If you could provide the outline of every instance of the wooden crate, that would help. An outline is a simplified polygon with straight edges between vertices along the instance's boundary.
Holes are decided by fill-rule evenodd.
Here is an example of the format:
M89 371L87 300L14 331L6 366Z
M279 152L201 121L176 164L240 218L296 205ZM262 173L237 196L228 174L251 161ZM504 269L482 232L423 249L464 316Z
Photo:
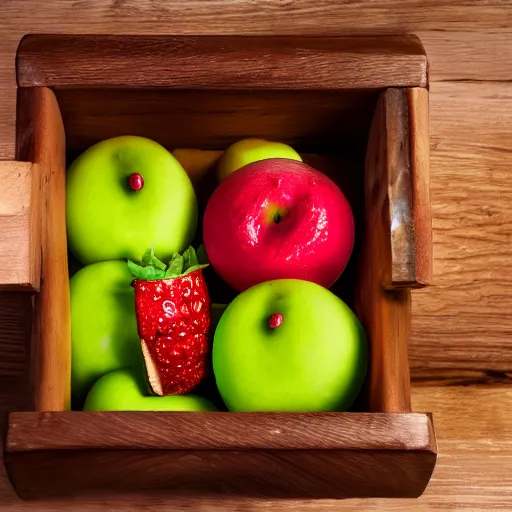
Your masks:
M428 63L421 43L415 36L352 37L263 37L31 36L22 39L18 52L17 162L0 162L0 173L7 184L0 192L0 286L8 290L27 290L34 295L32 358L33 411L9 413L4 461L15 490L24 498L85 495L94 496L136 492L277 497L417 497L425 490L436 461L436 442L431 415L411 412L410 378L407 354L411 320L410 289L428 285L432 261L428 155ZM371 356L367 385L353 411L344 413L254 413L70 412L70 322L68 260L65 223L65 171L67 162L96 141L123 134L147 136L169 148L189 147L218 150L243 137L254 136L288 142L304 154L305 161L325 172L339 184L353 206L358 236L352 261L332 290L354 307L368 332ZM192 174L201 210L216 184L213 172ZM214 280L210 290L214 302L231 300L231 291ZM23 245L21 258L12 263L12 246Z

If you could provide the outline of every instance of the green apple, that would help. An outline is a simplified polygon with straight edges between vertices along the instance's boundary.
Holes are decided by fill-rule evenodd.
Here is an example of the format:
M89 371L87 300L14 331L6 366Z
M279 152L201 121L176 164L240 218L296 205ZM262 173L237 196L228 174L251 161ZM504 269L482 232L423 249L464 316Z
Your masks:
M282 158L303 161L298 153L291 147L283 143L254 138L247 138L239 141L231 145L223 154L218 164L217 171L218 180L221 181L232 173L250 163L273 158Z
M213 365L217 386L229 411L267 411L290 412L343 411L350 407L361 390L367 367L367 344L364 331L356 316L344 302L328 290L312 282L285 279L261 283L238 295L223 314L215 332L213 348Z
M88 395L83 410L90 411L188 411L196 412L215 411L216 409L211 402L204 398L194 395L147 396L147 391L140 378L131 371L126 369L121 369L107 374L100 378L94 385Z
M152 247L160 258L166 259L176 252L180 253L190 245L197 226L197 202L192 184L184 169L172 154L156 142L142 137L122 136L103 141L91 147L75 160L67 172L66 213L69 248L84 265L100 261L126 258L139 261L148 247Z
M134 292L131 284L133 277L126 263L122 261L107 261L86 266L77 272L70 280L71 306L72 372L72 392L75 403L81 403L87 392L96 380L105 373L124 367L143 367L143 362L137 328L134 301Z

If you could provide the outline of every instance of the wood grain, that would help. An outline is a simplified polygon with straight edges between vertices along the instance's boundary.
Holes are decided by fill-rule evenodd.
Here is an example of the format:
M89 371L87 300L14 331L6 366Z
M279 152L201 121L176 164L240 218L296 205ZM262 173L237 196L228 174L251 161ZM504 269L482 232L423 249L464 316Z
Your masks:
M42 281L41 292L36 299L35 326L33 336L33 380L36 411L56 410L66 410L70 403L71 357L69 285L67 271L67 249L65 215L65 149L64 132L59 110L54 94L47 88L35 88L33 89L20 89L18 101L18 159L32 161L40 167L43 186L42 194Z
M48 4L46 12L35 0L9 1L3 8L4 15L19 27L23 27L25 16L32 25L52 27L51 23L60 12L59 24L65 33L71 32L77 22L90 27L90 31L96 33L148 33L148 23L154 32L169 31L168 23L174 21L173 32L177 34L277 34L323 34L353 33L356 27L361 33L392 32L401 27L416 30L458 31L470 27L478 30L508 28L512 23L512 13L500 0L489 0L483 5L477 0L469 0L460 5L432 0L423 1L413 0L405 8L401 0L379 0L368 5L342 0L335 4L319 2L313 4L308 0L297 0L292 4L277 2L260 5L248 0L229 1L224 4L222 10L214 9L208 1L195 0L192 6L187 0L177 0L170 4L164 0L148 1L126 0L118 1L112 0L60 5L56 2ZM260 23L247 23L256 18Z
M71 2L24 0L5 0L0 3L0 159L15 159L15 119L16 89L14 58L19 39L27 33L206 34L276 33L337 35L346 33L413 32L421 37L431 64L431 181L434 230L434 285L428 289L413 292L413 334L410 357L414 372L421 377L422 368L442 368L450 382L498 382L511 365L511 274L509 251L512 220L510 213L510 177L512 134L512 86L508 83L512 78L512 4L501 0L454 2L434 0L421 1L381 0L370 2L303 0L256 3L251 0L227 1L220 4L197 0L95 0ZM510 509L512 462L510 456L510 393L505 386L413 387L414 409L435 411L441 452L432 483L421 500L300 500L201 500L194 498L170 501L158 497L134 496L106 504L104 500L72 501L73 510L88 512L103 510L188 510L209 511L242 510L295 511L318 510L425 511L438 510L493 511ZM0 409L27 408L24 376L28 363L25 337L28 294L0 294L0 390L9 389L9 399L0 392ZM13 505L4 480L0 479L0 504L13 511L34 510L44 512L69 510L71 501L61 500Z
M198 496L223 498L227 496L243 496L247 498L335 498L358 497L417 497L424 491L435 462L435 454L421 451L406 451L391 453L384 451L292 450L287 452L262 450L256 451L203 451L199 452L154 450L141 451L135 450L79 451L6 453L5 462L14 487L20 496L27 498L111 496L118 492L130 494L143 491L168 497Z
M428 82L427 58L420 41L416 36L346 37L320 37L278 36L273 37L231 36L107 36L29 35L21 41L17 55L17 80L19 86L42 86L66 88L103 87L125 88L150 87L241 90L248 89L290 89L311 90L375 89L393 86L401 87L426 86Z
M379 235L390 240L385 242L381 239L373 247L374 257L382 261L379 278L381 285L390 290L402 287L411 287L416 284L415 266L416 254L413 211L413 192L414 186L410 147L410 125L406 91L398 89L390 89L382 94L372 126L375 136L371 131L367 151L365 177L365 209L368 220L366 227L366 235L371 236L375 221L381 223L383 228Z
M485 371L479 370L443 369L415 368L412 372L412 384L418 387L425 386L443 385L448 386L462 386L503 385L508 385L512 384L512 372L506 372L489 370Z
M512 165L512 83L455 84L438 83L432 85L430 92L431 182L434 270L432 288L413 292L413 335L410 350L411 365L415 368L494 371L506 372L512 370L512 315L512 261L509 254L512 241L512 211L509 206L512 199L512 176L509 171Z
M302 151L337 150L341 147L345 150L366 145L366 140L377 96L376 91L236 91L211 91L136 89L65 89L56 91L66 131L66 143L69 151L82 151L91 145L109 137L128 134L149 137L170 149L181 148L224 149L241 138L256 137L282 141L293 145Z
M409 126L409 153L412 191L411 195L413 215L414 239L414 270L413 281L419 285L427 285L431 283L433 270L432 225L430 187L429 150L430 146L429 131L429 97L427 89L411 88L407 90L407 99Z
M62 413L11 413L9 421L7 450L12 452L25 451L95 449L238 450L385 450L389 451L424 450L435 452L436 448L431 418L425 414L315 413L307 414L267 413L207 413L81 412L66 412Z
M39 291L40 281L40 263L41 259L40 228L40 195L41 187L39 169L36 165L25 162L0 162L0 182L2 186L0 190L0 290L14 290L34 292Z
M291 3L278 0L259 5L250 0L227 0L220 10L207 0L174 0L171 5L165 0L96 0L62 3L55 0L49 0L43 5L35 0L7 0L2 3L2 39L0 43L0 60L3 64L0 75L0 94L5 100L5 106L0 112L0 133L6 134L0 140L0 158L10 159L14 157L15 86L14 57L20 39L27 34L48 33L141 34L208 35L271 34L330 35L418 33L431 60L434 80L507 80L512 69L512 62L507 58L512 48L512 42L507 32L512 16L510 6L502 0L486 1L484 5L476 0L462 4L436 0L404 2L400 0L378 0L370 3L344 0L335 3L321 0L312 4L310 0L295 0ZM247 23L252 18L257 19L258 23Z
M21 292L1 292L0 297L0 351L1 355L0 362L0 411L12 411L14 403L17 410L33 410L33 404L32 383L29 377L31 373L31 366L30 359L33 306L34 298L32 294Z
M367 156L366 187L366 210L373 208L372 202L375 194L379 197L378 208L385 210L383 223L388 223L383 233L390 238L389 249L384 245L384 251L389 252L383 259L389 258L389 264L382 266L380 279L383 286L388 289L422 287L431 280L432 254L432 241L429 184L428 139L428 91L421 92L415 88L405 90L389 89L382 96L372 130L378 129L384 139L383 143L370 137ZM379 109L381 109L384 122L379 120ZM367 227L369 233L373 227L371 222ZM379 195L378 187L382 187L382 196ZM378 144L377 149L371 145ZM375 168L369 169L369 165Z
M389 412L403 412L411 410L410 397L410 379L407 353L410 334L410 292L408 288L413 282L415 255L413 226L412 187L409 147L409 119L407 105L407 92L397 89L389 89L380 95L370 132L365 167L365 218L362 248L359 258L359 279L355 289L355 309L368 335L370 346L370 362L367 386L368 407L370 411Z
M413 404L415 410L435 410L436 429L438 434L439 455L433 477L423 496L417 500L413 499L318 500L273 500L263 499L179 497L169 499L156 492L150 496L133 493L121 495L115 500L100 498L81 499L76 497L68 500L54 499L31 502L21 502L9 495L4 482L0 478L0 502L16 511L58 512L68 510L70 506L81 512L98 512L106 509L116 511L126 510L161 511L172 509L180 510L231 511L245 510L256 511L332 511L359 510L382 511L413 511L451 510L472 512L506 510L510 509L510 496L512 492L512 456L510 450L512 439L512 419L509 413L509 405L512 398L512 386L445 386L413 387ZM477 415L471 415L471 411L478 411Z

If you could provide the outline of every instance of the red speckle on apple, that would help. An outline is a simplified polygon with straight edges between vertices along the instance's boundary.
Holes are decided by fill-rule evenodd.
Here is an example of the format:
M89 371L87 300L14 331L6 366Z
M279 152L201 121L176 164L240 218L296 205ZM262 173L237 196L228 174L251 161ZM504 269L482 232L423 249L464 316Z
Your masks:
M144 180L141 174L139 173L134 173L129 176L129 185L132 190L137 191L138 191L142 189L144 185Z
M268 321L270 328L274 329L278 327L282 324L283 320L283 315L280 313L275 313L270 316Z

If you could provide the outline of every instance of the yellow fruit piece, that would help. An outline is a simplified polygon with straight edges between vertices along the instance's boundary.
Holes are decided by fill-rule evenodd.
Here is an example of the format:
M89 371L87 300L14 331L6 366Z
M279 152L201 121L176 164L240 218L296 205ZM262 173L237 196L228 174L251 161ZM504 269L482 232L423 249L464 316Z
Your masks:
M247 138L239 141L231 145L223 154L218 164L217 171L218 180L221 181L232 173L250 163L271 158L285 158L299 161L303 160L296 151L291 147L283 143L254 138Z
M215 150L206 150L196 149L181 148L173 150L172 155L178 160L189 176L192 182L195 183L212 168L213 168L223 153L223 151Z

